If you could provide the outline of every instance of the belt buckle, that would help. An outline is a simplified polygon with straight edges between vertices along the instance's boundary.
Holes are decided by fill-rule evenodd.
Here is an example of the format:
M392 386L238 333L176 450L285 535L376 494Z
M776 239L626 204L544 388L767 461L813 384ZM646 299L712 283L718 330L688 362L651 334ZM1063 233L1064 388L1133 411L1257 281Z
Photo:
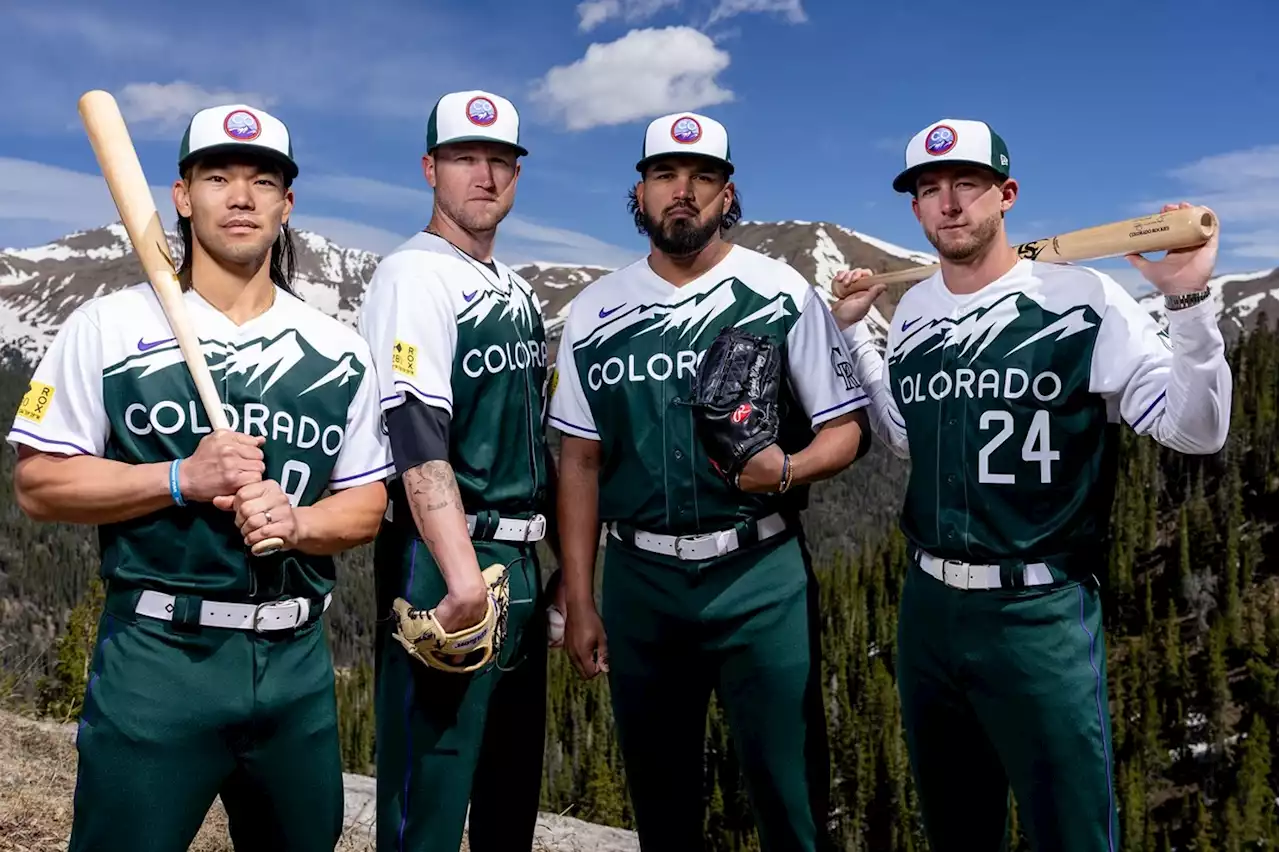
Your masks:
M943 579L946 584L955 587L965 589L969 587L971 577L966 564L958 560L944 560L943 565ZM959 581L962 576L963 582Z
M270 607L281 608L288 606L294 607L297 614L301 615L301 608L296 599L287 601L276 601L262 602L254 606L253 621L252 627L254 632L260 634L266 632L266 628L261 627L261 615L263 610ZM297 626L296 622L293 626Z
M535 514L525 525L525 529L523 539L523 543L528 543L535 532L539 538L545 535L546 518L541 514Z
M686 559L681 550L682 543L687 543L691 545L706 540L709 534L704 533L702 534L680 535L675 537L674 544L675 555L679 559ZM697 557L690 556L691 560Z

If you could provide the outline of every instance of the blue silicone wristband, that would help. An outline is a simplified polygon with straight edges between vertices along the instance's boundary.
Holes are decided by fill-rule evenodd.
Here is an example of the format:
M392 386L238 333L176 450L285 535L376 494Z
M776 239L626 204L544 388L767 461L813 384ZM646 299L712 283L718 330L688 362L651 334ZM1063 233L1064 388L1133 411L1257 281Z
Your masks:
M186 504L181 493L179 475L179 466L182 459L175 459L171 464L169 470L169 485L171 495L176 505L181 506L185 506Z

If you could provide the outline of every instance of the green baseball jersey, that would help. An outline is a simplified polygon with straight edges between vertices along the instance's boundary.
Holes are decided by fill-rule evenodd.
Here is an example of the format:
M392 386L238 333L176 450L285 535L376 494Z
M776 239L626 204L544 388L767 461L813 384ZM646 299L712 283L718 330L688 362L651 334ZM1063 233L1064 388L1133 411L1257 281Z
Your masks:
M390 449L379 423L375 382L368 347L352 329L277 288L273 305L264 314L238 326L192 289L182 296L232 430L264 437L265 478L277 481L295 507L314 504L327 492L385 480L391 469ZM90 300L72 313L40 360L8 437L9 442L63 455L86 454L133 464L165 462L191 455L212 428L168 322L150 286L142 284ZM234 522L234 514L207 503L187 503L132 520L100 526L103 577L117 583L226 601L270 599L282 594L320 596L332 590L335 577L333 558L288 551L265 557L252 556Z
M801 275L785 263L741 246L733 246L725 258L696 280L678 288L657 276L645 258L594 281L573 299L558 352L548 421L564 434L601 442L600 520L626 522L646 531L679 534L720 530L782 508L803 508L807 492L801 487L780 495L750 495L730 486L715 472L698 438L688 401L692 381L708 347L723 327L736 326L774 339L783 350L779 445L793 453L807 445L820 425L870 403L853 372L847 348L825 302Z
M544 420L547 348L541 305L529 283L496 259L491 269L437 236L422 231L383 258L370 279L357 324L374 354L383 412L401 404L410 396L450 414L449 456L467 512L488 509L519 518L545 509L547 480Z
M1005 275L971 296L950 293L938 273L908 291L897 306L882 360L862 323L847 331L857 371L873 399L872 420L875 431L897 453L912 460L901 526L910 541L936 556L979 563L1006 558L1031 559L1094 552L1109 527L1118 423L1189 454L1215 452L1226 441L1232 384L1212 299L1171 315L1168 333L1115 281L1097 270L1021 260Z

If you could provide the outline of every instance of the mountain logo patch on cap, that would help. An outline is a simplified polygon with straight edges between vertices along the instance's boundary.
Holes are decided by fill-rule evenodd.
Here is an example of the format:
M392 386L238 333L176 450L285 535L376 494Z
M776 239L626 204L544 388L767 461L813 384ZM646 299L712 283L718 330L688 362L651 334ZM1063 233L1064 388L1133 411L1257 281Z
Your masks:
M938 156L946 153L953 149L957 141L956 131L947 125L938 125L929 132L925 142L926 151L931 155Z
M468 102L466 110L468 119L475 125L487 127L495 123L497 118L497 108L489 98L478 96L473 98Z
M224 132L230 137L240 141L248 141L257 138L261 131L261 125L257 117L247 110L239 109L233 111L227 115L223 122Z
M698 141L702 135L702 128L697 120L688 116L677 119L673 124L671 130L671 135L674 140L683 144L692 144Z

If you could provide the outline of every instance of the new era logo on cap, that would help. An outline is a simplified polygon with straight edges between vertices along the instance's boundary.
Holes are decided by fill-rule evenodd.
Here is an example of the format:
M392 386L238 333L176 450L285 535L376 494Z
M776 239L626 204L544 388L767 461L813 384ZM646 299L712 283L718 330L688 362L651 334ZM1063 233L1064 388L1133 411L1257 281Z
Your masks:
M1007 146L1002 138L984 122L964 119L943 119L919 131L907 145L905 153L905 167L892 184L897 192L908 192L914 189L916 179L922 171L941 162L976 165L990 169L1004 177L1009 176L1009 159Z
M672 155L697 155L709 157L726 165L731 175L734 167L731 160L729 142L726 129L721 123L704 115L687 112L666 115L651 121L647 128L641 158L637 164L637 170L642 172L649 163L663 156Z
M259 108L244 104L228 104L202 109L193 116L182 139L178 162L180 172L197 159L211 154L245 152L266 156L277 161L284 169L287 179L291 181L297 176L298 170L293 154L290 134L286 125L276 117Z
M470 141L488 141L512 145L522 157L529 153L519 142L519 115L513 104L507 99L495 94L477 90L448 93L438 100L428 119L426 146L428 154L440 145Z

